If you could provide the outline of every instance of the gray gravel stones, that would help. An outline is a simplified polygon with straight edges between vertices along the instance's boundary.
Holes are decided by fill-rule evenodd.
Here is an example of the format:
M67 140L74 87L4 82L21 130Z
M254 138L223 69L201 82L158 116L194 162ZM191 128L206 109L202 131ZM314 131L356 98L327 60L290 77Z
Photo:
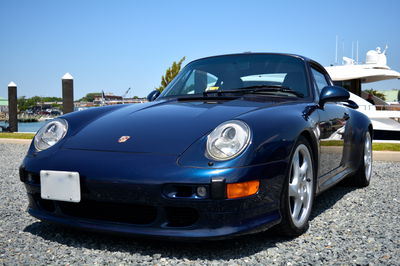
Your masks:
M10 265L21 264L33 264L37 265L50 264L76 265L87 264L133 264L186 265L190 264L209 265L268 265L272 264L289 265L357 264L400 265L400 163L382 162L375 162L371 185L363 190L337 186L319 196L314 207L310 228L306 234L294 239L284 238L274 235L273 229L268 232L225 241L198 243L181 243L118 237L95 233L83 232L43 223L29 216L26 212L27 201L24 188L18 177L18 167L29 145L20 144L0 144L0 264Z

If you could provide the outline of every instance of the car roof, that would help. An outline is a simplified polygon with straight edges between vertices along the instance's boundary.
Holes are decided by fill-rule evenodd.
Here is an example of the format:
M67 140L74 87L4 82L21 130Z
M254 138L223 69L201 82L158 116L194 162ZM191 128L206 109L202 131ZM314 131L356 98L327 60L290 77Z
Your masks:
M303 60L308 63L318 66L319 69L327 74L329 73L326 70L321 64L316 61L305 56L300 55L296 54L288 53L265 52L242 52L244 53L239 53L227 54L211 56L200 58L192 61L187 64L190 64L196 62L200 60L212 58L221 57L225 57L243 55L280 55L285 56L298 58Z
M220 55L210 56L197 59L190 62L190 63L205 59L220 57L225 57L243 55L280 55L284 56L300 58L301 59L308 62L316 62L311 59L307 58L307 57L295 54L288 53L284 53L266 52L245 52L241 53L225 54Z

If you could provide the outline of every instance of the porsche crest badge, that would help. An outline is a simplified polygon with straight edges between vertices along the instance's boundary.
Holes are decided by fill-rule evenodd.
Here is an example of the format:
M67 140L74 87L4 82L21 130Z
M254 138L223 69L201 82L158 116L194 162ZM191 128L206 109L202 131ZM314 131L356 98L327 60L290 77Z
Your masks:
M130 140L130 136L122 136L118 139L118 143L123 143L127 141L129 138Z

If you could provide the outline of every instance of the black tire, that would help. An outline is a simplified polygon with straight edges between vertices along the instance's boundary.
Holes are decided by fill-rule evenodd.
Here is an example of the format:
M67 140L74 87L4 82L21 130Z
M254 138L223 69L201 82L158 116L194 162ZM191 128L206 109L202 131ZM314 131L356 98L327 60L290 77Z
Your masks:
M363 141L364 142L359 166L355 174L349 177L348 180L350 185L353 186L361 188L369 185L372 173L372 140L369 132L368 130L365 134Z
M312 211L312 207L314 202L316 186L316 178L314 157L309 143L306 138L301 136L296 143L294 148L290 157L289 166L283 186L281 197L281 204L280 209L282 220L280 224L276 228L280 234L291 237L298 236L306 232L309 226L309 218ZM306 187L307 193L307 198L306 202L303 202L303 198L299 196L301 192L297 193L293 192L293 187L293 186L296 174L294 172L293 166L297 164L295 159L296 153L299 153L299 157L303 156L304 157L299 159L299 166L301 163L303 168L304 162L305 161L310 164L307 169L306 173L302 177L302 169L298 168L298 180L302 183L297 187L301 187L296 191L303 191L303 186ZM302 202L300 208L299 215L296 215L296 202ZM309 158L307 158L307 153L303 148L307 149Z

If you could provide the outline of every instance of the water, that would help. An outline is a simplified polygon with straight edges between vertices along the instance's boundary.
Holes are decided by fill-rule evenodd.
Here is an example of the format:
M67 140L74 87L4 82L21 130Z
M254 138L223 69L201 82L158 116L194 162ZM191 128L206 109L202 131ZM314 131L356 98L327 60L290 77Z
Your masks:
M32 132L36 133L47 121L42 121L40 122L28 122L30 123L24 122L18 122L18 132ZM4 121L0 121L0 126L9 126Z

